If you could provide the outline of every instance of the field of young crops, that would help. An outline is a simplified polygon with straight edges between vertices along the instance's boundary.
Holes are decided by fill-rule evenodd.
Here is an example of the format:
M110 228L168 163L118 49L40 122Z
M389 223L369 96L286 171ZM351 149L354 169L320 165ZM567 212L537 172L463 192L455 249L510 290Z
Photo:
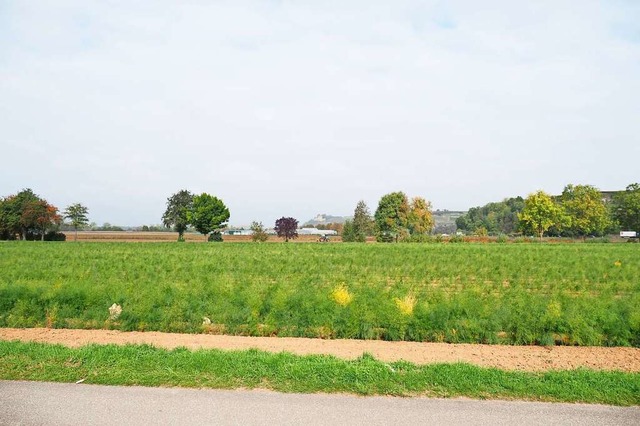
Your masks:
M124 330L152 330L253 335L521 344L640 345L640 247L634 244L284 244L75 243L8 242L0 244L0 327L110 328ZM108 309L115 303L121 307L121 313Z

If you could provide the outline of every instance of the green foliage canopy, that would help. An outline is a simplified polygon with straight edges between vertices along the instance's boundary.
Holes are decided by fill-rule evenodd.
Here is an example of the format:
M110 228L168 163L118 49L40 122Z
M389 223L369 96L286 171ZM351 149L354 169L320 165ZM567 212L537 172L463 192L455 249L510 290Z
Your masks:
M75 240L77 240L77 234L78 228L85 226L89 223L88 216L88 208L79 203L75 203L68 206L63 213L64 218L70 219L72 225L75 231Z
M373 223L369 209L365 202L361 200L358 202L354 212L353 220L347 220L344 225L342 235L342 240L345 242L365 242L368 235L370 235L373 229Z
M610 224L609 213L607 207L602 199L602 195L598 189L589 185L575 185L569 184L564 189L560 198L560 202L564 211L571 219L570 223L565 229L573 236L577 236L584 237L588 235L603 235Z
M627 186L625 191L618 193L613 197L612 210L613 217L618 223L622 230L626 230L640 232L640 183L634 183Z
M512 198L504 199L503 201L489 203L481 207L473 207L464 215L456 219L456 225L459 230L471 233L476 233L482 229L486 230L489 235L508 234L513 234L518 230L519 226L518 214L524 209L524 199L520 196Z
M380 200L374 216L376 228L376 237L379 242L390 242L395 239L396 243L402 237L408 234L407 226L408 226L409 205L407 197L403 192L393 192L383 196Z
M221 230L226 224L230 216L230 212L223 202L219 198L205 193L193 197L192 209L187 212L188 223L192 224L196 230L206 237L209 233Z
M545 232L552 226L559 226L562 224L570 223L566 215L564 215L561 208L554 201L551 196L543 191L537 191L526 198L524 202L524 207L522 211L518 216L523 225L533 231L542 239Z
M178 240L182 240L184 232L186 231L189 224L189 213L192 209L193 205L193 196L188 190L181 190L167 199L166 210L162 217L162 221L165 227L173 227L175 231L179 234Z
M351 219L347 219L344 224L343 226L342 237L342 241L345 242L354 242L356 241L356 237L354 231L353 220Z

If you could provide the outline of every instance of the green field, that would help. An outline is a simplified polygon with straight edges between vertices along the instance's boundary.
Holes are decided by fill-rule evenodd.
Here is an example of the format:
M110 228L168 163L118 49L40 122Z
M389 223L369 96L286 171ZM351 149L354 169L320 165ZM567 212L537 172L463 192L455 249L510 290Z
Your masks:
M559 344L640 346L640 248L633 244L282 244L74 243L9 242L0 244L0 327L110 328L124 330L155 330L177 332L204 332L252 335L521 344ZM122 315L110 321L108 309L114 302L122 306ZM212 323L202 324L206 316Z

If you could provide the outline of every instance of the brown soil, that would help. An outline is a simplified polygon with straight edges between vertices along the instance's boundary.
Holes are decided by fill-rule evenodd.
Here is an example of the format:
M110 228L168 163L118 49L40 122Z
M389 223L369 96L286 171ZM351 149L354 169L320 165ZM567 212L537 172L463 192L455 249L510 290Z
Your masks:
M0 328L0 340L15 340L56 343L72 347L77 347L89 344L148 344L165 348L185 347L190 349L211 348L230 350L239 350L253 348L271 352L290 352L296 354L327 354L346 359L355 359L367 351L376 358L387 362L403 360L418 364L464 362L486 367L494 367L506 370L539 371L575 369L581 367L598 370L617 370L629 372L640 372L640 348L577 347L559 346L550 347L406 342L392 342L372 340L329 340L302 338L245 337L237 336L148 332L124 332L108 330L47 329L43 328L23 329Z

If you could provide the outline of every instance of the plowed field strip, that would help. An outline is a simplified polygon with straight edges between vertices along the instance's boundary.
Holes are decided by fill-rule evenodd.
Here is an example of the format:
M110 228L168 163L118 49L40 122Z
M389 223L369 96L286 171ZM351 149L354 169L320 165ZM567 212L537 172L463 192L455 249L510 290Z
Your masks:
M405 342L393 342L373 340L330 340L299 338L252 337L217 335L164 333L158 332L124 332L109 330L48 329L44 328L21 329L0 328L0 339L62 344L71 347L77 347L89 344L146 344L169 349L179 347L198 349L246 350L252 348L270 352L288 352L301 355L312 354L324 354L346 359L354 359L367 352L380 360L388 362L403 360L417 364L464 362L480 366L500 368L505 370L538 371L575 369L583 367L595 370L618 370L628 372L640 372L640 348L578 347L559 346L551 347Z

